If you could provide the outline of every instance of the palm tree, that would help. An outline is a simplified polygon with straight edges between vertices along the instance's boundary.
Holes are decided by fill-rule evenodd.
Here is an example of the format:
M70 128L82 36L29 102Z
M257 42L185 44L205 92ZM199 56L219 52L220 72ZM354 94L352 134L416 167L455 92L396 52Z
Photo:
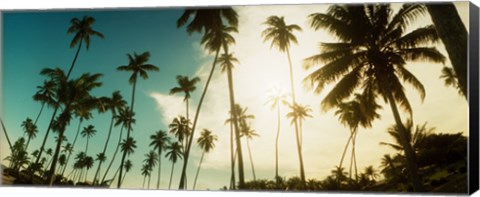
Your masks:
M289 104L289 106L292 111L287 114L286 117L292 119L291 124L293 124L298 123L299 129L299 141L300 149L302 146L303 134L303 130L302 128L303 124L303 120L308 117L312 118L314 116L311 116L310 112L312 111L310 107L307 105L304 106L300 104L296 103L292 105Z
M63 168L61 174L63 178L63 176L65 171L68 163L69 158L73 151L73 148L71 143L67 143L66 145L61 148L63 148L62 152L68 154L68 155L65 161L65 164Z
M195 84L200 81L200 78L196 77L192 78L194 79L189 80L187 76L182 76L178 75L176 78L177 82L179 86L171 89L170 92L171 95L174 94L182 92L186 95L184 97L184 101L186 104L186 118L188 122L189 120L189 104L188 100L191 96L190 93L196 90L196 88Z
M46 80L43 82L43 86L37 86L38 91L37 91L33 97L33 100L43 103L42 104L40 111L37 116L34 123L36 125L39 118L44 108L45 104L47 104L47 106L54 106L56 102L54 99L55 95L55 91L56 85L54 81L50 80Z
M144 190L145 186L145 181L147 176L150 176L151 172L148 165L146 164L144 164L141 169L141 175L145 176L144 177L142 187Z
M82 137L86 137L87 138L85 150L85 154L88 154L88 151L89 139L94 136L97 131L94 127L93 125L89 125L86 127L84 127L81 133Z
M206 50L211 53L215 53L215 57L212 66L197 107L192 127L192 134L189 139L187 148L185 151L185 158L182 170L182 174L180 182L179 189L184 189L184 187L186 176L186 169L188 162L189 155L201 107L215 69L217 58L224 42L233 40L233 38L227 34L223 34L219 29L224 29L228 32L235 30L238 24L238 15L234 9L230 7L224 7L226 8L202 9L186 9L182 15L177 21L177 28L185 26L191 17L193 18L187 26L187 30L188 34L192 34L194 32L200 32L203 30L204 34L201 40L201 44L204 45ZM229 26L234 28L224 28L224 18ZM243 179L242 184L243 186Z
M280 113L281 115L280 108L280 103L287 104L286 100L287 94L282 94L278 89L274 89L273 91L273 95L270 96L267 102L273 103L271 105L271 109L277 108L277 131L275 143L275 178L277 185L279 179L276 177L279 177L278 170L278 149L279 145L280 127Z
M250 140L254 138L252 137L256 137L260 136L256 133L256 131L251 128L250 127L249 125L245 124L242 126L241 133L241 137L246 137L248 151L249 153L249 157L252 170L253 177L254 181L256 181L256 177L255 172L253 161L250 146Z
M359 124L365 128L371 128L373 120L381 117L375 110L382 108L375 102L374 98L370 98L371 95L365 95L355 94L353 99L351 101L345 102L338 104L338 110L334 113L338 116L340 123L341 123L350 128L350 135L345 146L338 166L342 167L343 160L350 142L352 143L352 154L351 156L354 160L350 164L354 163L355 167L355 178L358 178L356 161L355 148L355 141L358 128ZM352 175L350 167L350 176Z
M174 170L175 163L176 163L178 159L182 159L183 153L182 146L177 142L175 142L166 147L168 151L165 156L166 158L167 156L172 163L171 175L170 178L169 185L168 189L170 189Z
M71 115L74 109L78 106L85 106L87 107L92 106L96 103L96 99L90 95L90 91L95 88L101 86L101 83L96 81L103 75L99 74L93 74L85 73L80 78L73 80L65 81L63 76L58 82L59 86L58 90L56 94L60 105L63 105L62 111L57 120L59 127L59 133L52 164L50 168L49 180L51 185L53 184L55 177L54 175L55 169L64 135L65 130L71 119Z
M158 157L159 157L154 150L152 150L147 154L145 154L146 159L144 161L148 168L150 172L149 174L148 185L148 189L150 188L151 172L157 163Z
M219 140L217 139L219 138L215 135L212 135L212 131L205 129L203 129L202 133L201 131L201 136L198 138L197 143L202 150L202 154L197 170L196 175L194 180L193 189L195 189L199 173L204 157L205 153L209 153L214 147L215 149L215 141Z
M298 43L297 39L293 33L295 31L302 31L299 25L293 24L287 25L283 17L275 16L269 16L264 24L268 26L262 33L262 37L264 37L264 42L271 40L271 47L275 47L279 49L280 52L285 52L287 55L289 65L290 73L291 90L292 100L292 104L296 104L296 100L294 88L293 72L293 68L291 60L289 48L290 48L290 43ZM299 129L298 128L298 124L296 121L294 122L297 145L297 151L299 156L300 170L300 177L304 186L306 184L304 168L302 151L301 150Z
M119 111L125 107L126 106L126 102L123 98L119 90L112 92L112 96L111 98L105 97L103 101L105 108L110 110L112 114L112 116L107 137L102 153L104 155L106 154L106 150L108 146L110 140L111 134L112 131L115 118L117 115L117 111ZM105 160L100 160L94 178L94 184L96 183L97 177L98 175L99 177L99 173L101 166Z
M155 133L155 134L150 136L151 141L150 146L153 146L154 150L157 150L158 152L158 164L159 162L158 171L157 184L157 188L158 190L160 186L161 172L161 163L162 153L167 147L170 142L170 137L168 136L166 131L160 130Z
M125 162L124 166L125 168L125 173L122 179L122 183L123 185L123 181L124 181L127 174L131 169L133 167L133 163L131 162L132 161L127 159Z
M84 16L81 20L77 18L76 17L71 20L71 25L68 30L68 34L70 34L74 33L75 34L70 44L70 48L74 47L78 44L77 52L76 53L74 59L70 68L67 75L67 79L68 79L72 71L82 46L82 43L85 42L86 48L88 51L90 44L91 36L97 36L102 39L104 39L104 35L101 33L91 28L96 19L90 16Z
M425 95L424 87L418 79L409 71L405 67L407 61L426 61L443 63L446 59L436 48L427 46L438 39L437 33L432 25L419 28L407 33L405 31L408 25L416 19L422 12L422 8L417 4L404 4L394 16L390 16L392 8L387 4L361 6L333 5L326 14L316 13L310 15L311 25L314 29L325 28L341 41L334 43L321 43L322 53L305 59L305 68L308 69L320 63L326 63L326 65L309 74L306 78L316 93L321 92L324 86L329 83L338 82L322 101L322 108L330 109L349 96L357 90L362 90L376 96L381 96L391 107L395 121L401 127L399 133L407 158L409 171L414 190L418 192L424 190L422 182L418 172L415 155L406 138L406 130L403 126L397 104L412 116L410 104L405 94L403 85L400 81L411 84L419 92L422 99Z
M103 153L99 153L96 155L96 159L99 163L98 165L103 162L106 161L107 158L105 154ZM96 178L99 172L99 168L98 167L93 180L93 185L96 185L97 183L97 182Z
M229 90L230 110L231 112L235 112L235 99L233 85L233 79L232 70L235 62L240 62L233 55L228 53L228 43L224 43L224 49L225 53L220 57L218 59L223 72L227 71L227 77ZM233 126L235 135L236 147L236 153L238 156L239 185L240 189L244 189L244 177L243 160L243 156L240 138L240 134L239 119L236 112L232 114L233 122ZM231 44L234 44L234 40L232 40Z
M185 150L187 144L187 140L191 134L190 122L184 117L183 116L179 116L174 118L171 124L168 125L170 130L168 131L172 134L173 134L182 145Z
M132 114L134 111L135 93L138 75L144 79L148 79L148 75L147 71L159 71L159 68L154 65L147 63L150 57L150 53L148 51L141 54L134 53L133 56L131 54L127 54L129 61L129 65L123 65L118 67L117 70L121 71L125 71L132 72L132 74L129 79L129 83L133 86L132 91L131 104L130 108ZM123 153L121 163L119 177L117 187L120 188L121 184L121 180L123 169L123 165L125 161L126 153ZM127 130L127 134L126 139L130 138L131 125L129 125Z
M84 182L86 182L88 174L89 169L93 167L94 163L94 159L90 156L86 156L84 160L84 166L86 169L85 175L84 178Z
M373 166L369 165L371 166L367 166L365 169L365 173L369 178L371 181L375 182L375 181L379 176L379 175L375 169L374 170Z
M72 150L74 148L79 135L81 134L81 127L84 120L88 120L92 118L92 114L90 111L94 108L88 108L84 106L79 106L74 109L74 113L75 115L79 120L75 137L71 145L72 147L71 146ZM71 153L71 151L67 157L67 164L68 164L70 157ZM93 107L93 106L94 105L90 106Z
M27 150L31 139L36 137L36 135L38 132L37 126L34 124L30 118L26 118L26 120L22 122L22 126L24 131L28 138L27 142L25 146L25 150Z
M452 2L444 2L436 4L430 4L426 3L425 6L431 18L437 32L445 47L457 78L459 91L467 100L468 82L468 69L467 65L468 57L468 32L459 15L455 6Z
M59 167L61 168L58 168L56 173L59 174L60 170L65 166L66 162L66 156L65 154L61 154L59 157L58 162L60 166Z
M124 154L125 155L129 155L134 153L134 149L137 148L136 143L136 141L131 137L127 139L122 141L121 145L120 143L121 150ZM122 176L120 176L121 174L119 176L119 186L122 182ZM121 173L123 167L124 163L121 163L120 170ZM119 187L118 185L117 187Z
M13 148L11 143L7 132L4 124L2 119L0 119L0 122L2 126L2 130L4 131L5 136L7 140L7 142L11 151L13 152Z
M108 174L109 170L113 164L115 160L116 156L121 145L121 142L123 134L123 130L124 128L128 128L130 124L135 124L136 120L134 117L135 113L131 111L129 107L124 107L126 108L120 108L119 113L115 118L116 119L115 126L117 126L122 125L120 129L119 138L113 155L108 167L107 168L105 172L101 182L104 183L105 179Z

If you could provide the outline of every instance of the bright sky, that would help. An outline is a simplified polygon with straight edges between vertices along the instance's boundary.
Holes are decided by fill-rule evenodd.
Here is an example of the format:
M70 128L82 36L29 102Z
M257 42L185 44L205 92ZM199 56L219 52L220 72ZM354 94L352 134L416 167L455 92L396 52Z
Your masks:
M3 117L12 142L23 135L20 124L27 117L34 119L41 106L30 98L45 78L38 75L41 69L47 67L58 67L68 69L76 50L68 48L72 36L66 34L70 19L74 17L93 16L97 21L92 27L105 35L105 40L93 38L89 51L82 50L73 73L75 77L85 72L104 73L103 85L93 93L98 96L110 96L114 90L120 90L126 100L130 102L131 87L128 83L129 73L115 71L117 66L128 64L126 53L150 51L151 57L149 62L159 67L161 72L149 73L150 79L138 81L135 109L137 115L133 135L139 146L130 158L133 162L133 168L124 183L124 188L142 188L141 163L150 149L148 136L161 129L166 130L173 117L186 113L182 95L169 95L169 89L176 86L175 75L197 76L201 78L197 91L193 93L190 114L194 114L200 94L211 66L212 57L205 53L200 43L198 33L189 38L184 29L176 29L175 21L183 11L179 9L140 9L133 11L124 10L77 12L52 11L30 12L4 12L3 17L3 82ZM302 80L311 70L306 71L301 67L303 59L319 52L317 43L334 41L326 32L311 30L306 19L310 13L325 12L327 4L296 6L239 6L234 8L239 14L239 34L234 34L237 44L230 49L241 62L235 66L233 77L237 103L248 108L248 113L256 115L251 127L261 136L250 142L257 178L272 179L274 175L275 153L276 112L266 105L269 90L276 86L288 92L290 83L287 56L274 49L270 49L270 43L264 43L260 35L265 28L262 24L269 15L283 15L288 24L297 24L303 28L303 32L295 32L300 44L291 47L297 102L311 106L313 118L304 121L303 152L307 179L324 179L340 160L341 152L349 134L348 129L339 123L332 110L325 113L320 111L320 102L325 94L317 95L303 87ZM426 97L423 103L419 100L419 95L408 86L406 91L414 112L414 124L421 124L426 122L438 132L456 133L461 132L468 136L468 104L452 87L445 87L439 78L442 65L437 64L415 63L407 67L425 85ZM227 76L218 69L215 73L200 116L198 129L209 128L219 137L216 147L204 160L197 185L198 189L218 189L224 185L228 186L230 177L229 126L224 124L229 108ZM378 143L392 141L385 129L395 122L389 107L382 102L381 120L376 120L370 130L360 129L357 138L357 161L359 169L372 165L378 168L382 155L393 152ZM280 143L280 174L286 177L297 176L299 172L294 132L287 119L282 116ZM94 114L94 120L85 121L84 125L93 124L98 131L89 148L89 156L101 152L108 129L110 114ZM53 109L45 110L39 122L39 133L29 148L30 152L39 147ZM194 144L188 170L188 187L191 188L194 175L201 153L200 149ZM167 188L171 164L163 159L161 188ZM244 144L244 163L246 180L252 179L246 144ZM78 122L75 118L65 132L69 141L73 141ZM468 17L467 3L456 3L465 24ZM0 154L2 159L9 154L7 142L3 137L0 142ZM181 161L175 167L172 187L176 189L181 170ZM422 17L416 25L422 26L431 23L429 17ZM75 151L83 151L86 142L82 140L76 143ZM53 134L46 148L53 147ZM87 175L91 181L96 167ZM112 143L117 139L118 134L115 128ZM446 55L443 45L439 44L438 49ZM156 176L152 176L152 188L156 183ZM107 151L107 157L113 153L113 147ZM401 117L406 121L406 114ZM287 110L283 107L282 114Z

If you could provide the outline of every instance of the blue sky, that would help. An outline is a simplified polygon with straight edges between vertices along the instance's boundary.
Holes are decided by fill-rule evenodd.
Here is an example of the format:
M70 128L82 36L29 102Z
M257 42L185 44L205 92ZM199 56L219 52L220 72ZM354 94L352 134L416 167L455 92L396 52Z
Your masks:
M72 76L76 77L85 72L102 73L103 86L94 91L95 96L110 96L114 90L120 90L125 99L130 103L131 87L128 83L129 73L116 71L117 66L128 64L127 53L150 51L151 55L149 63L157 65L161 71L149 73L149 80L138 80L135 107L137 119L133 134L139 147L131 158L135 166L127 176L124 188L141 188L140 166L148 149L149 136L159 129L167 130L166 126L176 115L186 113L182 95L168 95L169 90L176 85L175 75L199 76L202 80L193 94L190 111L192 117L198 103L198 99L209 71L212 58L203 51L199 43L199 35L188 36L184 28L177 30L175 22L182 13L181 9L152 9L103 11L71 11L5 12L3 16L3 85L3 118L12 141L22 136L21 123L27 117L34 118L40 109L40 104L30 99L45 78L39 75L41 69L47 67L59 67L68 70L76 50L68 47L73 36L66 33L71 18L91 15L98 21L92 27L106 36L105 41L93 37L89 51L82 49ZM303 86L302 79L312 71L301 68L302 59L318 53L318 43L335 41L327 32L311 30L306 19L310 13L326 11L328 4L312 5L266 6L238 6L234 8L239 14L239 33L234 35L237 44L230 48L240 61L233 73L236 101L256 116L251 125L261 136L252 140L251 145L257 178L271 179L274 175L274 143L276 128L276 114L266 103L270 89L275 87L287 92L290 88L288 65L286 55L270 49L270 43L264 43L260 35L265 28L262 24L270 15L284 15L287 23L295 23L302 27L303 32L297 32L298 44L291 47L297 101L310 106L314 117L304 121L304 158L307 178L324 179L340 159L342 149L348 136L348 129L338 122L333 110L324 113L320 108L320 102L331 87L327 86L322 94L315 94ZM427 123L439 132L462 132L468 136L468 106L464 98L458 95L456 89L445 87L439 78L442 64L410 63L407 68L419 78L427 91L426 99L421 102L417 93L406 85L406 92L414 110L415 124ZM224 124L229 108L226 76L217 69L203 105L198 127L211 129L218 137L216 148L206 156L197 186L201 189L217 189L228 184L230 172L229 156L229 126ZM379 144L379 142L392 142L391 138L384 130L395 122L389 107L384 103L380 102L384 109L378 113L383 117L373 123L372 130L360 129L357 139L357 160L360 170L369 165L378 167L382 156L393 151ZM298 176L298 163L294 140L293 129L286 118L282 116L280 144L280 174L287 177ZM89 149L89 155L97 154L103 146L111 114L94 115L94 119L83 123L95 125L98 132ZM44 112L40 120L38 137L31 144L29 149L38 148L52 113L51 109ZM189 167L189 180L193 179L201 152L194 144ZM162 163L162 188L167 188L171 165L165 158ZM244 141L245 176L248 181L253 178ZM67 129L67 138L72 141L78 122L75 118ZM467 3L457 3L463 21L468 18ZM417 27L431 24L429 17L423 16L413 26ZM2 158L9 153L5 139L0 139ZM181 165L176 165L172 187L176 188ZM84 150L85 140L77 142L76 151ZM444 45L438 43L437 48L446 56ZM117 141L118 129L114 129L112 142ZM156 184L156 176L152 176L152 185ZM114 149L110 148L107 152L107 158ZM93 172L89 172L89 179L93 179ZM445 105L457 107L446 109ZM404 121L407 115L401 114ZM48 142L54 141L52 135ZM448 60L445 66L451 66ZM282 114L287 109L282 107Z

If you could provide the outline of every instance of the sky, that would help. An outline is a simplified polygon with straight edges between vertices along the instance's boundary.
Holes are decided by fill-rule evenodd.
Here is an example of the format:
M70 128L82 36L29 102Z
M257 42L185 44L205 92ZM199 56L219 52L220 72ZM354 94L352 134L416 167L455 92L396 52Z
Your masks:
M159 67L161 71L149 73L149 79L138 81L135 108L137 121L132 134L137 142L137 149L130 158L134 163L124 183L123 188L142 188L140 169L146 153L151 149L148 136L159 130L167 130L172 118L185 113L184 95L169 95L169 90L176 85L175 77L179 75L198 76L201 80L191 99L190 114L194 114L213 59L212 55L205 52L200 44L200 34L187 35L184 28L176 28L176 20L182 13L181 9L174 8L162 9L7 12L2 15L3 55L2 70L2 117L12 142L23 135L20 125L26 117L35 118L42 106L31 99L37 88L46 78L38 74L45 67L68 69L76 51L68 47L73 36L66 33L72 17L92 16L97 20L92 27L106 36L104 40L93 38L89 50L83 48L71 77L77 77L86 72L103 74L101 87L92 92L97 96L110 96L115 89L120 91L129 104L132 87L127 83L130 73L116 71L117 66L128 64L127 53L150 51L150 63ZM236 102L248 108L247 112L256 116L250 123L260 136L250 142L257 179L272 179L274 175L274 143L276 128L276 112L266 105L270 90L275 87L288 92L290 86L288 65L286 55L270 47L270 43L262 41L261 32L267 27L261 24L271 15L283 15L288 24L298 24L304 31L295 33L298 39L298 45L292 45L291 49L296 95L298 102L310 106L312 117L304 121L303 152L307 179L324 179L339 161L343 147L349 135L348 129L339 123L333 109L324 113L320 108L320 102L330 87L319 95L304 87L303 78L313 70L304 70L301 65L304 58L318 53L318 43L335 41L327 32L310 28L306 19L310 13L325 12L327 4L314 5L266 6L234 6L239 15L239 33L234 35L237 44L230 49L241 63L235 65L233 76ZM407 86L406 91L414 112L414 124L422 124L427 122L429 127L436 127L436 132L468 134L468 104L453 88L444 86L440 76L442 64L415 63L406 66L425 85L426 97L422 103L417 93ZM216 69L200 114L198 129L210 129L218 138L215 149L205 156L196 189L218 189L230 183L229 126L223 123L228 118L229 104L226 74ZM374 122L371 129L360 129L357 138L357 162L360 170L371 164L378 168L382 155L395 152L378 144L382 142L392 142L392 138L386 133L386 129L394 123L392 113L386 103L380 102L384 109L380 111L382 118ZM280 175L290 177L298 175L298 160L293 129L286 118L282 115L280 143ZM94 114L94 119L84 122L83 126L94 125L98 132L91 142L88 154L93 156L102 150L108 129L110 114ZM29 152L39 147L53 109L46 109L38 123L39 132L36 139L31 142ZM189 189L191 185L201 154L200 148L194 144L188 168ZM171 165L164 157L162 164L162 177L161 188L167 188ZM243 148L246 180L252 180L252 175L245 142ZM66 132L66 137L71 143L79 120L73 118ZM468 11L465 3L456 3L464 23L468 24ZM7 142L3 137L0 142L0 155L2 159L9 154ZM181 170L181 161L175 167L172 186L176 187ZM424 26L432 23L426 15L412 26ZM74 151L83 151L86 140L79 140ZM51 135L46 148L53 148L53 135ZM443 44L437 44L438 49L446 56ZM112 137L113 142L118 138L118 127ZM89 179L93 179L94 167L88 175ZM112 154L114 148L108 148L107 157ZM156 176L152 176L152 188L156 183ZM407 115L401 114L404 121ZM283 115L287 109L282 107ZM448 61L444 66L451 66Z

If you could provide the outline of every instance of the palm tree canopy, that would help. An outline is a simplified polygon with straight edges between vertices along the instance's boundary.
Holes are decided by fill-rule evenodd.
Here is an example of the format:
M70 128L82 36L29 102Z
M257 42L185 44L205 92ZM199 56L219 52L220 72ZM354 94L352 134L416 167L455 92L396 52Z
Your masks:
M130 171L133 166L133 162L132 164L131 160L126 160L124 164L125 171L128 172Z
M93 125L89 125L86 127L84 127L81 133L82 137L85 137L90 138L95 135L97 131L94 127Z
M204 34L204 35L201 40L201 44L204 45L205 48L208 52L213 53L217 51L221 48L224 47L228 52L228 46L234 44L235 44L235 40L233 36L230 34L233 32L238 33L238 31L236 27L230 26L222 26L222 28L216 28L213 30Z
M125 139L121 142L120 147L121 145L121 150L122 152L126 152L127 154L128 155L129 155L133 153L135 148L137 148L136 143L136 141L131 137L129 137L129 138L125 140Z
M271 40L271 47L277 47L281 52L285 52L289 47L291 42L292 43L298 44L297 38L293 34L294 30L298 31L302 31L301 27L295 24L288 25L286 24L283 16L279 17L280 16L269 16L264 24L268 26L262 33L262 37L264 37L264 42Z
M422 125L416 125L415 129L413 126L413 121L409 119L408 118L404 126L407 130L406 135L407 139L409 143L410 143L414 150L418 149L419 145L424 141L427 136L433 133L434 133L435 129L434 127L427 128L427 122L426 122ZM381 145L386 145L398 151L402 151L404 150L400 142L400 137L398 133L399 128L398 125L391 125L387 130L388 133L394 138L395 142L396 143L390 143L380 142Z
M228 53L230 54L222 54L220 57L219 56L217 61L218 61L222 69L222 72L226 71L228 69L232 70L234 66L234 63L239 63L238 59L232 55L234 54L232 53Z
M148 154L145 154L146 158L144 161L149 167L150 168L156 167L155 166L158 162L158 155L155 151L151 150Z
M77 18L73 18L71 21L71 25L69 28L67 32L68 34L75 33L75 35L70 44L70 48L72 48L77 44L80 42L84 41L86 45L87 51L89 48L90 44L91 36L97 36L101 38L102 39L104 39L104 35L101 33L91 28L92 24L95 23L95 19L93 17L89 16L84 16L81 20Z
M184 12L177 21L177 28L184 26L192 17L191 22L187 26L187 31L190 36L194 32L200 32L203 30L206 34L217 29L224 25L224 18L230 26L237 27L238 23L238 15L234 9L230 7L226 7L224 8L213 8L187 9L186 8Z
M288 103L287 99L288 95L287 93L283 93L277 88L273 88L271 91L271 93L268 98L267 102L264 104L271 103L271 109L272 109L276 108L278 104L282 103L286 105L288 105Z
M176 163L178 159L182 159L183 157L183 147L177 142L175 142L166 147L168 151L165 156L165 157L170 158L168 159L174 163Z
M54 101L55 95L55 89L57 84L54 81L50 80L46 80L43 82L43 86L37 86L38 91L34 94L33 99L42 103L46 103L48 107L49 106L54 106L55 104L55 99Z
M129 107L123 107L125 108L120 108L119 113L119 114L115 116L115 118L116 120L114 125L117 126L122 125L122 127L127 128L128 128L129 125L131 125L135 124L136 120L134 117L135 116L135 112L131 111Z
M190 93L196 90L196 88L195 84L200 81L200 78L199 77L195 77L190 80L187 76L184 76L178 75L176 78L178 86L171 89L170 92L171 95L174 94L181 92L185 93L184 101L188 100L191 96Z
M197 142L201 149L205 151L207 153L211 151L215 146L215 141L219 140L217 139L219 138L215 135L212 135L212 131L211 131L207 129L203 129L203 130L200 135L200 136L197 141Z
M299 104L296 103L292 105L290 104L289 106L292 111L287 114L287 118L291 118L292 119L291 124L293 124L298 120L303 120L307 117L308 117L312 118L313 116L309 113L312 111L310 107L307 105L303 106Z
M161 152L166 149L168 145L170 142L170 138L167 133L166 131L160 130L155 133L155 134L150 136L151 141L150 146L151 146L155 147L153 148L160 151Z
M175 117L171 124L169 124L170 132L170 133L174 134L176 138L180 141L182 141L187 137L189 136L191 132L190 121L188 120L183 116L178 116L180 117Z
M150 57L150 53L148 51L141 54L137 54L135 51L133 55L131 54L127 54L129 60L129 64L128 65L124 65L117 67L117 70L122 71L128 71L133 73L129 79L129 83L132 84L136 82L138 75L140 75L143 79L147 79L148 77L147 71L159 71L159 68L154 65L150 64L146 64L148 61Z
M27 117L25 121L23 121L21 125L25 133L27 134L28 138L34 138L36 137L36 133L38 133L38 131L37 126L33 123L32 119L31 119Z
M383 108L373 100L366 97L368 96L366 95L355 94L353 100L347 102L343 102L337 105L338 109L335 113L335 115L338 115L339 120L342 124L346 125L355 130L359 124L365 128L370 128L374 119L380 118L380 115L375 110Z
M426 61L438 63L445 63L445 57L435 48L428 45L438 41L438 36L433 25L429 25L406 32L408 26L419 16L425 13L425 7L421 4L404 4L394 16L389 4L370 4L366 5L334 5L330 6L327 13L314 13L309 16L311 27L316 30L323 28L341 41L334 43L320 43L320 49L321 53L304 59L305 70L323 63L322 67L314 71L305 78L305 83L313 89L316 93L320 93L326 85L337 81L337 83L322 101L322 107L329 110L360 88L374 95L381 95L387 101L387 92L392 94L394 98L404 110L411 113L411 108L404 91L404 87L401 82L402 81L411 85L419 92L422 100L425 96L425 89L418 79L409 71L405 67L408 61Z

